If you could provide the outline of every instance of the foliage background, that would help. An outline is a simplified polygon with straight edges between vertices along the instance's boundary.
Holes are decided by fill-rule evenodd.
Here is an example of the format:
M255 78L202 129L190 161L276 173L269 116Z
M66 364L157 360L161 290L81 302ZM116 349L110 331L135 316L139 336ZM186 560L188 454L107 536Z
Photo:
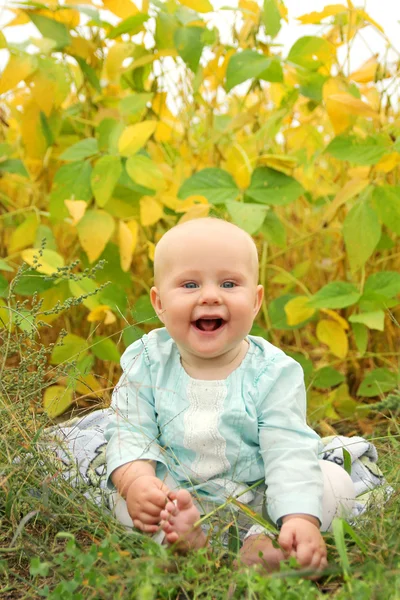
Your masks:
M273 42L287 13L281 0L239 1L230 45L222 44L218 30L208 24L209 0L144 2L140 10L130 0L104 1L102 11L89 0L78 2L18 3L11 26L30 21L37 27L38 37L24 44L7 43L7 31L0 36L0 44L10 55L0 80L2 127L0 151L0 233L1 237L0 312L3 339L10 341L16 332L24 333L29 348L41 340L48 349L47 381L32 397L31 409L56 417L71 406L86 407L109 401L109 391L118 376L118 361L124 347L158 324L149 302L154 246L166 230L178 222L210 214L228 218L253 235L260 252L260 279L266 288L266 299L252 331L283 347L303 365L309 392L309 415L323 433L356 428L363 433L374 430L373 410L398 407L398 323L400 206L398 108L392 98L398 84L398 64L372 57L354 73L348 70L352 46L365 27L373 28L390 45L381 26L353 3L331 5L300 18L300 24L322 23L321 35L300 37L285 56ZM17 267L23 262L30 267L13 280ZM175 86L166 84L173 69ZM17 348L6 360L18 358ZM56 378L57 367L67 368Z

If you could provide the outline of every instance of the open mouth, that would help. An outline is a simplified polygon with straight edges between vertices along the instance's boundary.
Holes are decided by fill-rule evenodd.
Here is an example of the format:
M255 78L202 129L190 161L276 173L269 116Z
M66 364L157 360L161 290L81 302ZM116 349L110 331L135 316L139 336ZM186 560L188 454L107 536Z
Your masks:
M225 323L224 319L219 318L215 318L209 319L202 318L195 321L194 322L195 327L200 330L206 332L211 332L216 331L222 327Z

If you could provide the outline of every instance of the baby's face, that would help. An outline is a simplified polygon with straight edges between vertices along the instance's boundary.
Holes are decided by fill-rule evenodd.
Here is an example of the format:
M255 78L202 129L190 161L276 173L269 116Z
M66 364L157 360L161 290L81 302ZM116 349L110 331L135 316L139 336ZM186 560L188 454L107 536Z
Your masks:
M153 306L180 350L181 355L190 355L203 358L215 358L239 347L251 328L254 319L260 307L263 293L262 286L257 285L257 262L255 248L242 232L231 231L217 225L206 232L192 228L180 231L169 242L159 270L160 274L156 283L158 287L152 288L151 297Z

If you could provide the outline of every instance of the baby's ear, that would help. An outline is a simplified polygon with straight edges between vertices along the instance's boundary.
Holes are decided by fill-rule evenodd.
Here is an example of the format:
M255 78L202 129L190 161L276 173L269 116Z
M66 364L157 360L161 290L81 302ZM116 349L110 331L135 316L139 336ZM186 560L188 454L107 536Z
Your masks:
M159 319L163 322L164 322L163 317L163 309L158 289L156 287L152 287L150 291L150 297L151 303Z
M256 294L254 308L254 312L255 316L257 315L261 307L263 299L264 293L264 289L262 285L258 285L256 290Z

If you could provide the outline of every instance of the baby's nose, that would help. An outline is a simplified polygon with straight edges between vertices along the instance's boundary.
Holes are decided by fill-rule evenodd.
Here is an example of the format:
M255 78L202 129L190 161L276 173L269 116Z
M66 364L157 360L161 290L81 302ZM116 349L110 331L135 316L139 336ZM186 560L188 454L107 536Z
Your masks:
M210 285L206 285L208 286L203 286L202 290L201 299L201 303L207 303L217 304L221 303L221 291L218 286Z

